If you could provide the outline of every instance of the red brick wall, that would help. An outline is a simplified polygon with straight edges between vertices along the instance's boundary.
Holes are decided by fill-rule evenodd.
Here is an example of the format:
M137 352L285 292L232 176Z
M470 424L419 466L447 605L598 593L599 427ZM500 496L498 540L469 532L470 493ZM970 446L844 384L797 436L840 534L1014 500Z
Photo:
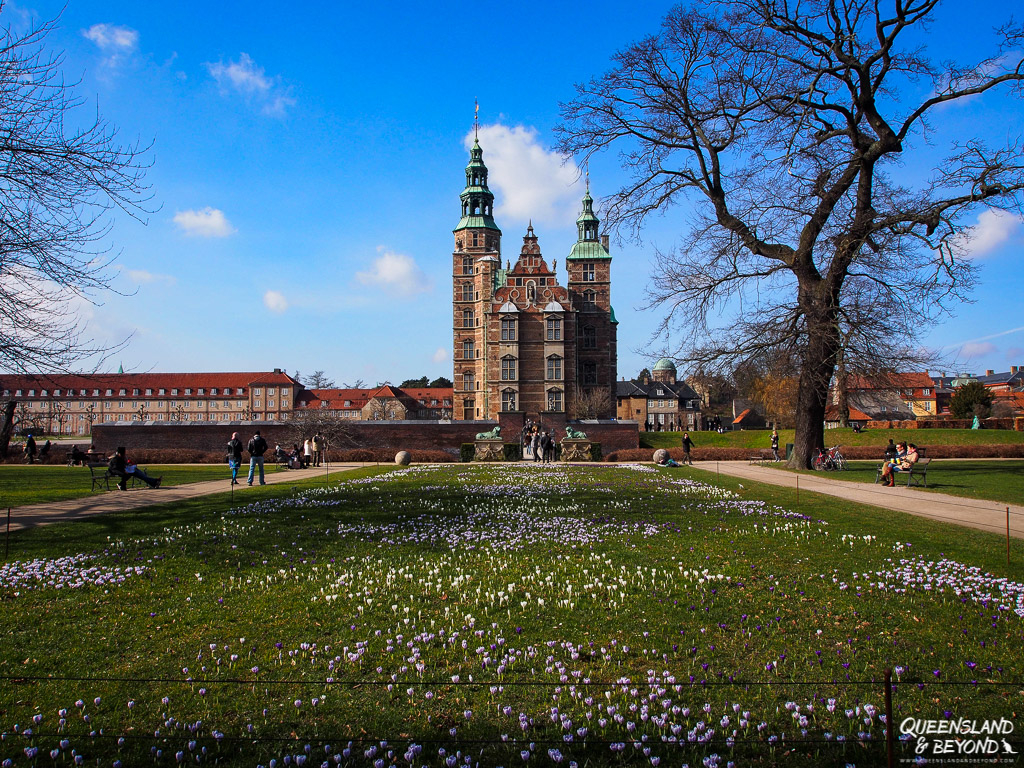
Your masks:
M129 452L146 448L185 448L209 451L222 451L234 430L239 432L242 442L246 444L257 427L272 449L276 442L287 448L294 441L290 424L227 424L174 424L94 425L93 444L102 452L111 452L118 446L125 445ZM331 447L342 450L361 447L394 450L444 450L456 456L462 443L473 442L477 433L492 430L494 422L454 422L448 423L408 421L404 422L356 422L351 424L353 444ZM602 443L602 452L639 447L639 433L635 424L611 422L580 424L576 428L582 428L591 440ZM515 442L520 428L502 421L505 442ZM564 423L553 424L559 440L564 436Z

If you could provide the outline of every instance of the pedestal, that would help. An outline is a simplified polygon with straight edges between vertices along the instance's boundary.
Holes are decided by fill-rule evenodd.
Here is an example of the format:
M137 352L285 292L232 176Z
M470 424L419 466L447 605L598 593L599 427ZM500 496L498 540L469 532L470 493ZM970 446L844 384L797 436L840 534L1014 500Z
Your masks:
M575 461L583 461L587 462L592 461L591 448L591 440L569 439L567 438L560 441L561 451L560 461L564 462Z
M479 440L475 441L475 448L474 461L504 461L504 445L501 439L496 440Z

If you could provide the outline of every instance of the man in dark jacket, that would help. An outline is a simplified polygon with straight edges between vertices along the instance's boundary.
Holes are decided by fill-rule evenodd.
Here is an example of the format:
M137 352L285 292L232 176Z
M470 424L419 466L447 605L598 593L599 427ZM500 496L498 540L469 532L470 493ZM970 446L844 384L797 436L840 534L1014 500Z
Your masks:
M231 485L238 484L237 477L242 457L243 446L239 438L238 432L234 432L227 445L227 458L231 472Z
M682 445L684 453L684 463L693 464L691 456L691 450L694 444L690 438L688 432L683 434Z
M248 443L247 450L250 455L250 461L247 486L252 486L254 479L255 469L258 464L259 470L259 477L260 485L265 485L264 466L264 454L268 448L267 442L261 435L259 430L256 430L253 436Z
M33 435L29 432L24 447L24 451L28 464L33 464L36 456L37 450L36 444Z

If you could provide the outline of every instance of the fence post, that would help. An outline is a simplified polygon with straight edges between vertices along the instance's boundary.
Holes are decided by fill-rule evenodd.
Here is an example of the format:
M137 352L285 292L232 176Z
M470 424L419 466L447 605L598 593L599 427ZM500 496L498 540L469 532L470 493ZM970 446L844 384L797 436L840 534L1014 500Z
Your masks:
M11 513L11 509L12 508L8 507L7 514L7 520L5 542L5 560L7 560L9 552L9 541L10 529Z
M894 768L895 764L894 733L894 724L892 708L892 672L891 668L887 668L885 672L884 683L884 700L886 719L886 741L887 763L887 768Z
M796 477L796 500L798 504L799 502L799 474L797 474Z
M1008 505L1006 508L1006 528L1007 532L1006 543L1006 549L1007 565L1011 564L1010 563L1010 511Z

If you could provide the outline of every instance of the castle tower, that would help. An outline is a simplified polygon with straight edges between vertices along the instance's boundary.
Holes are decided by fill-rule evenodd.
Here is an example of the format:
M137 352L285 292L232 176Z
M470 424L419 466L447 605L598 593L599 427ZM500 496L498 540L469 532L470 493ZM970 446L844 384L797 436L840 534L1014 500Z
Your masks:
M593 209L589 186L582 202L583 210L577 221L578 239L567 258L568 287L576 313L576 379L579 389L573 394L596 406L595 415L599 418L611 418L615 416L617 356L617 322L610 301L610 276L611 256L609 252L607 235L598 236L599 221Z
M475 138L466 170L466 185L461 194L461 217L454 231L455 245L453 253L453 285L454 387L453 414L455 418L469 420L486 417L490 407L487 383L487 335L485 331L492 296L500 273L501 232L493 220L493 196L487 185L487 170L479 143Z

